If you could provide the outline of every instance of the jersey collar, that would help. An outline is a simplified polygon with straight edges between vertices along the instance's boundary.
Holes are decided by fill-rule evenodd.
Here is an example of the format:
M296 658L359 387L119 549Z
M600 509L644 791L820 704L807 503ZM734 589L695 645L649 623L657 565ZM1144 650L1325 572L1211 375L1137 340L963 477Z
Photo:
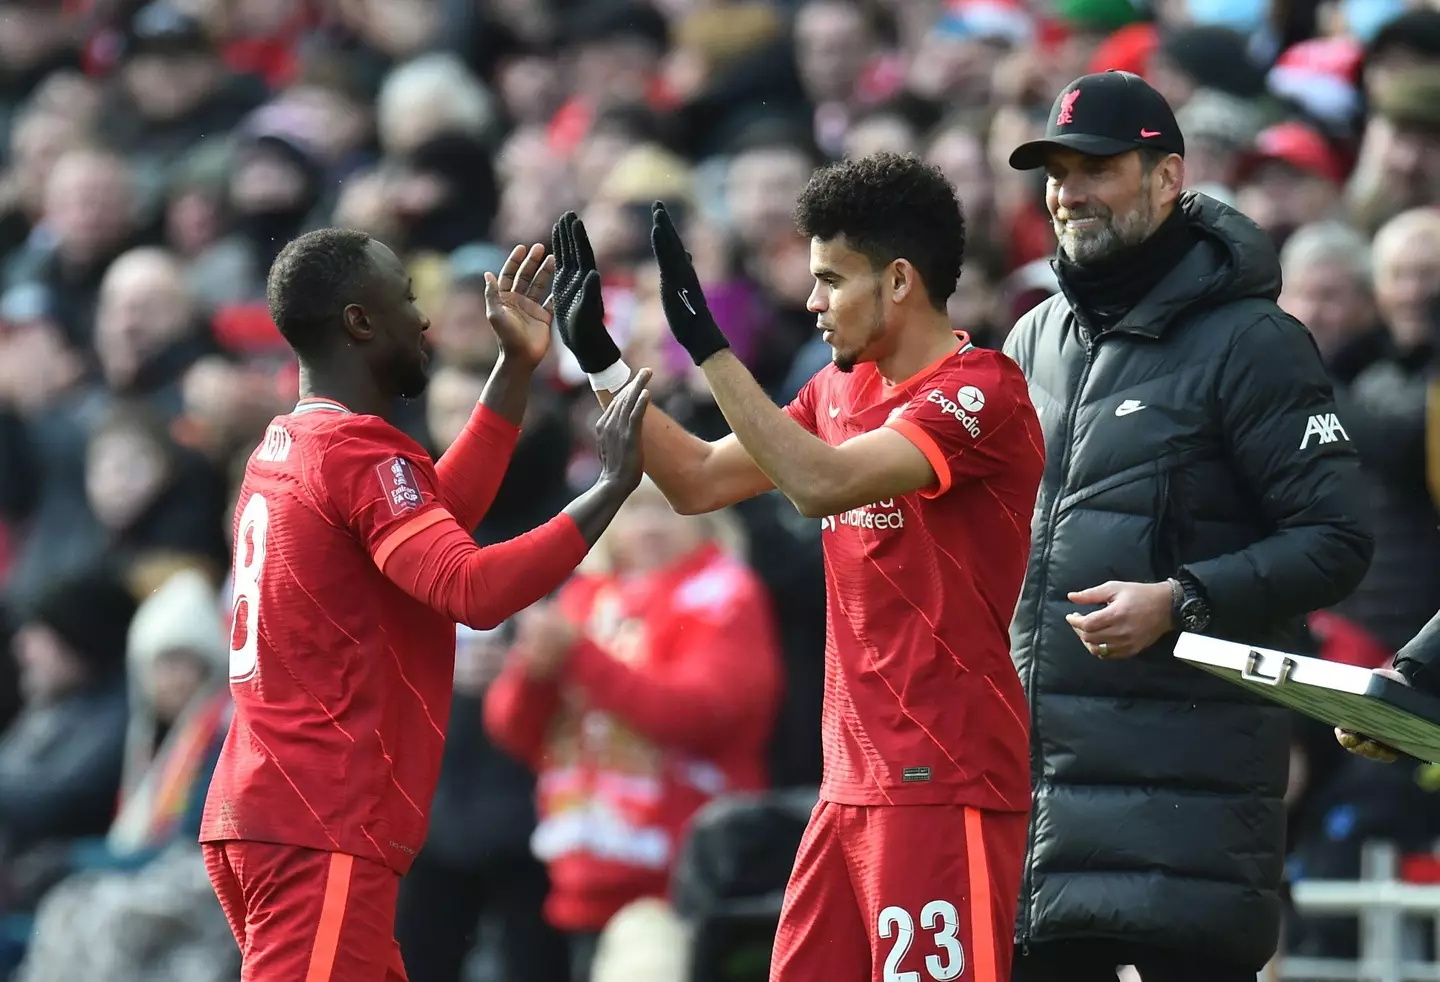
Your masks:
M351 414L351 410L337 401L328 399L311 397L300 399L291 415L296 415L313 412L336 412L344 414Z
M884 390L888 393L894 393L902 391L929 377L939 366L951 358L965 353L974 348L968 332L962 331L953 332L959 343L959 347L937 359L906 379L892 384L880 376Z

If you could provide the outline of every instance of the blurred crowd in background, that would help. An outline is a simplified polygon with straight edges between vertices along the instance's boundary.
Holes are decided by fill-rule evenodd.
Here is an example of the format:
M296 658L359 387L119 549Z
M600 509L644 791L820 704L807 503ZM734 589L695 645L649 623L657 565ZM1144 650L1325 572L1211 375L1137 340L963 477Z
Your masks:
M998 347L1017 316L1057 289L1042 173L1008 170L1009 150L1043 132L1053 97L1075 75L1115 67L1144 75L1172 101L1186 138L1188 184L1239 208L1272 234L1284 267L1283 306L1309 326L1335 378L1347 434L1363 451L1375 507L1377 546L1371 574L1350 602L1311 618L1315 654L1369 667L1381 664L1440 607L1440 403L1435 390L1440 260L1440 8L1401 0L822 0L0 0L0 646L15 654L0 667L0 969L27 980L233 981L239 960L198 858L198 809L228 716L229 534L237 477L268 421L296 401L296 369L263 304L268 263L292 236L328 224L364 229L393 247L411 270L437 359L426 397L395 408L398 424L438 455L464 425L498 353L483 313L482 279L516 243L549 242L551 223L567 208L584 217L603 273L607 317L630 365L652 365L659 404L704 437L726 431L702 379L666 332L648 240L649 203L663 198L680 221L717 321L775 400L786 402L829 357L808 311L808 246L790 222L795 199L816 165L883 149L921 154L955 182L971 229L953 319L979 344ZM819 527L771 493L713 519L680 518L642 487L568 600L587 629L645 684L585 702L557 667L543 692L517 681L506 630L459 633L453 719L430 840L405 883L397 929L413 981L764 978L765 940L732 943L703 927L725 907L769 911L789 869L799 825L756 826L739 845L694 844L691 817L717 797L793 788L799 824L817 781L825 629ZM1363 839L1398 840L1411 878L1440 878L1424 856L1440 833L1440 769L1378 765L1341 754L1327 731L1299 725L1291 778L1291 877L1353 878ZM559 344L536 385L515 457L478 540L501 541L547 520L594 477L593 395ZM1354 952L1354 926L1292 919L1285 947L1310 955ZM571 964L559 934L591 939L584 965ZM664 902L671 879L684 879L687 904Z

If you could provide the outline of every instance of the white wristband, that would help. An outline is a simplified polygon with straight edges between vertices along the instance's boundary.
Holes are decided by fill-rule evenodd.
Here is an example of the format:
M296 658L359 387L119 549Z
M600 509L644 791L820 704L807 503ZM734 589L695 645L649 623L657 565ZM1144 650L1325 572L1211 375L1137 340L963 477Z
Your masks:
M605 370L595 373L590 373L588 377L593 390L614 392L619 390L630 380L631 370L622 359L617 361Z

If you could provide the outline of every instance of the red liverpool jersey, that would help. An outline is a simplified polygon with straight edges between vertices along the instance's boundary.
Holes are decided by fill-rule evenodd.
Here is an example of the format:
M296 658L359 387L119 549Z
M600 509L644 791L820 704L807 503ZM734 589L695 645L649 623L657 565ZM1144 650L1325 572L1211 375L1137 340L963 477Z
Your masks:
M408 595L383 575L380 568L399 542L446 514L436 502L436 478L431 459L419 445L379 417L353 414L333 402L305 399L291 415L277 417L249 460L237 503L230 673L235 712L206 800L200 841L251 840L342 852L380 862L403 874L424 841L447 728L454 672L455 624Z
M822 519L828 606L821 798L841 804L962 804L990 810L1019 811L1029 808L1028 712L1022 686L1010 659L1009 628L1029 556L1031 519L1044 463L1043 437L1022 373L1015 363L999 352L976 348L962 336L962 347L899 385L889 385L873 364L861 364L848 374L828 365L803 388L786 412L831 446L886 425L923 450L939 480L929 489Z

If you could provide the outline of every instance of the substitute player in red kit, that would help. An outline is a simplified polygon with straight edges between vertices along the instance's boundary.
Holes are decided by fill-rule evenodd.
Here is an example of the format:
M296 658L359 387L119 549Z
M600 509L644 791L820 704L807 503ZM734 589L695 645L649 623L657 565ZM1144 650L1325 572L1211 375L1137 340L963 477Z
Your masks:
M661 298L672 332L701 369L734 434L711 444L692 436L652 406L644 423L645 468L679 512L708 511L775 487L822 526L829 611L823 729L825 769L821 790L787 889L770 975L781 982L916 982L964 978L985 982L1008 980L1029 805L1028 716L1021 684L1010 659L1008 630L1028 560L1031 517L1045 459L1041 431L1021 370L1000 352L978 349L952 328L945 308L961 270L966 227L954 190L938 171L913 158L882 154L817 171L797 204L798 229L811 240L811 270L816 282L808 302L834 358L784 410L772 403L731 350L708 311L694 268L663 204L654 206L652 243L661 271ZM561 331L598 391L619 388L631 375L597 317L561 318ZM594 261L579 222L567 215L556 275L562 285Z
M501 357L465 432L435 465L423 449L384 419L396 399L418 396L426 386L425 317L416 309L405 269L391 251L362 233L326 228L287 244L269 272L270 314L300 360L302 398L292 413L276 418L248 462L237 505L230 675L236 712L210 786L201 833L207 869L242 951L244 982L381 982L406 978L393 930L398 883L424 840L451 705L456 621L486 629L545 596L566 580L639 480L639 448L646 379L638 378L602 417L597 429L603 471L596 484L552 521L512 541L481 549L469 534L492 502L516 440L531 373L547 351L552 317L546 297L554 269L542 246L516 247L498 276L486 276L486 314L501 343Z

